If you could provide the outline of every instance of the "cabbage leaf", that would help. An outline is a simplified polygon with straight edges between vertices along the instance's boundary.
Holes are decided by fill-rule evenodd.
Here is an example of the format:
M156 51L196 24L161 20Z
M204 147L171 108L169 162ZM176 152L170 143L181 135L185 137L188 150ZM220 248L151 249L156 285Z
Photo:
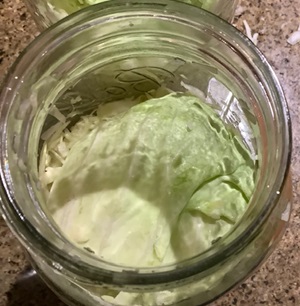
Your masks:
M44 186L48 188L47 199L47 208L65 235L78 246L93 251L95 255L108 261L129 266L156 266L182 260L205 251L219 238L225 235L243 215L254 188L254 164L247 149L233 132L220 120L211 107L193 96L186 94L172 93L160 98L154 98L144 101L128 99L100 106L96 115L84 116L75 126L58 137L50 139L46 142L43 152L40 175Z

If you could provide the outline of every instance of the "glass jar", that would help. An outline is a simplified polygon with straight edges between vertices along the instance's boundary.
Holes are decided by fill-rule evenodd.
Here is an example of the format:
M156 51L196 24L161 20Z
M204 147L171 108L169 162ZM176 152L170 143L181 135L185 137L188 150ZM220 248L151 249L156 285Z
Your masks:
M43 33L25 50L11 69L3 85L0 100L1 162L1 210L6 222L25 247L31 258L33 266L49 286L69 305L143 305L203 305L216 299L252 273L270 253L280 238L288 222L290 213L291 186L289 172L291 148L291 130L288 109L282 90L273 70L259 50L243 35L223 20L201 9L182 3L170 1L136 1L132 2L115 1L103 3L72 15ZM66 122L57 114L57 110L70 120L93 109L99 104L133 96L159 87L163 84L175 91L189 91L201 97L215 109L216 113L240 135L257 161L258 168L255 191L243 217L229 234L214 243L208 251L176 264L152 268L123 267L100 259L70 243L58 229L44 207L44 200L38 176L38 162L42 133L53 125L57 129L63 128Z
M42 30L46 28L72 13L89 6L95 4L110 0L80 0L82 1L74 0L24 0L27 6L40 30ZM194 5L200 7L213 13L217 15L230 22L234 16L235 10L240 0L177 0ZM98 9L94 6L94 10Z

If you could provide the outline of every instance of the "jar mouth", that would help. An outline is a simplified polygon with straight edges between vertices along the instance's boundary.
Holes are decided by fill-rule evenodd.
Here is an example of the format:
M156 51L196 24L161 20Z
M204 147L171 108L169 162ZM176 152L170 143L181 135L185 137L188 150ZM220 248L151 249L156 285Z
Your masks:
M83 277L87 277L91 280L121 285L151 285L163 283L169 283L203 273L214 267L216 263L222 262L228 257L242 249L245 244L253 238L261 225L276 205L288 174L291 155L291 124L287 104L282 90L273 70L261 52L245 37L236 29L226 22L205 11L187 4L171 1L147 2L138 0L133 2L111 1L102 3L89 7L66 18L44 32L24 51L12 68L3 84L0 102L0 124L2 133L1 142L2 151L1 162L1 207L3 214L9 225L23 243L41 254L45 255L54 262L59 262L62 267ZM64 238L63 249L53 242L46 239L33 224L28 221L16 199L14 188L14 183L11 179L12 170L13 166L8 155L10 142L17 142L9 139L9 114L17 93L26 81L23 71L34 69L35 61L42 60L43 56L59 45L61 41L78 33L86 28L110 21L116 18L125 18L128 12L139 13L142 17L161 18L168 19L189 25L193 28L204 25L228 48L234 49L236 54L250 67L261 89L271 101L279 119L280 132L277 136L281 145L277 158L280 162L273 167L277 177L273 177L272 185L264 195L264 204L258 213L240 233L236 226L237 236L226 245L217 243L208 251L179 263L153 268L143 268L125 267L99 260L79 249L74 251L74 246ZM252 200L252 205L263 199L256 190ZM23 165L18 165L21 173ZM116 17L116 12L123 12ZM71 255L69 250L73 250ZM32 198L33 203L36 199Z

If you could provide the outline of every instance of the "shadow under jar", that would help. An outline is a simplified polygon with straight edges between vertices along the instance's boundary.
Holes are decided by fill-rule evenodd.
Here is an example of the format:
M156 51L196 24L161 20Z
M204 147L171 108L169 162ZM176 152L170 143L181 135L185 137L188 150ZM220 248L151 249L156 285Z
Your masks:
M291 148L291 135L289 114L285 99L279 83L266 59L252 43L232 26L206 11L181 3L169 1L133 2L114 1L99 4L96 10L92 7L70 16L41 35L26 49L11 69L3 85L0 101L1 149L1 208L3 217L29 253L32 264L47 284L69 305L204 305L216 299L251 274L270 253L280 238L289 220L291 191L289 168ZM41 135L52 127L61 128L63 123L57 111L72 122L78 120L78 116L88 113L101 104L136 96L162 86L181 92L189 91L205 100L215 111L222 120L240 136L256 161L256 186L246 212L230 233L215 242L206 252L177 263L151 268L143 268L123 266L102 260L82 249L75 247L60 231L47 211L38 173L39 156L42 143ZM112 302L104 296L116 297L120 293L127 298L117 302Z

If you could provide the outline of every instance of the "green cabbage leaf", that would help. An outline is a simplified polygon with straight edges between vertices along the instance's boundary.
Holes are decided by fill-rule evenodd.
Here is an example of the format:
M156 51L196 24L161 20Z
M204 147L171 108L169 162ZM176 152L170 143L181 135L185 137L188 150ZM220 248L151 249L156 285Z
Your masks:
M91 251L97 256L108 261L129 266L156 266L168 263L177 262L205 251L219 238L227 234L244 213L254 188L254 165L249 152L237 137L227 128L210 107L196 97L186 94L172 93L163 97L150 99L143 101L130 99L107 104L99 107L97 114L83 117L73 128L65 130L59 137L51 138L45 144L41 160L41 179L47 190L47 208L62 231L75 245Z

